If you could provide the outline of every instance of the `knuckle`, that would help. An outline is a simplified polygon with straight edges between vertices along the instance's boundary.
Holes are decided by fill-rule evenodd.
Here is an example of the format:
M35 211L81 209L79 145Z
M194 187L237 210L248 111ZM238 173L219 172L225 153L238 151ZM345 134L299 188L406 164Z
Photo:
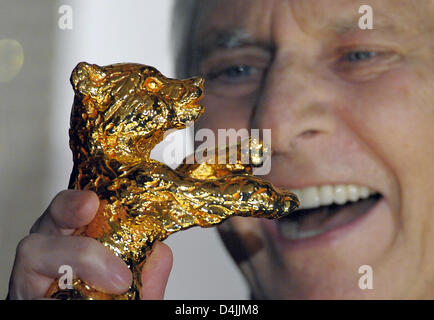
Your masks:
M79 199L81 200L77 201L73 201L72 205L71 209L74 215L78 218L85 216L88 212L89 211L89 207L88 203L90 199L83 194L82 194Z
M100 251L98 247L99 244L95 239L87 237L80 237L77 242L77 252L79 253L78 258L79 263L85 265L89 265L95 262L95 259L99 252Z
M61 198L68 194L72 192L74 192L74 190L67 189L63 189L65 190L62 190L56 194L55 198L54 196L55 200L57 198Z
M32 254L32 252L33 254L38 241L39 242L43 236L36 233L31 233L33 234L28 235L21 240L18 244L17 249L17 256L20 257L28 257Z
M77 190L66 190L61 192L57 201L57 210L55 213L59 214L61 210L63 215L66 211L68 217L73 220L77 223L84 219L88 216L90 211L94 211L96 203L94 201L98 198L95 193L91 191Z
M56 194L56 196L55 196L47 209L47 213L48 212L50 216L53 216L56 212L61 210L63 206L63 205L67 200L67 194L68 196L70 190L63 190Z
M66 189L57 193L53 199L52 204L54 204L58 202L62 202L66 200L68 196L71 192L74 192L74 190L70 190Z
M32 226L29 231L30 234L37 232L40 228L41 222L43 218L44 220L45 214L44 214L38 218Z
M63 228L76 228L84 225L90 222L89 219L89 211L93 211L91 198L95 197L91 191L65 190L58 193L49 208L49 214L57 225Z

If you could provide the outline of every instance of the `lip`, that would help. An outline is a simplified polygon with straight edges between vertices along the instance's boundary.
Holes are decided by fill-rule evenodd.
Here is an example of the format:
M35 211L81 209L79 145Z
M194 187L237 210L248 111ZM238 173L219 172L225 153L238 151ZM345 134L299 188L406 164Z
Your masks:
M366 224L371 220L376 220L376 216L383 213L387 210L387 202L384 196L382 196L369 211L352 221L339 227L330 230L326 232L313 237L304 239L290 240L283 237L278 230L277 221L269 220L263 221L265 228L278 245L280 246L283 251L290 250L297 250L317 247L328 246L336 242L344 240L350 233Z

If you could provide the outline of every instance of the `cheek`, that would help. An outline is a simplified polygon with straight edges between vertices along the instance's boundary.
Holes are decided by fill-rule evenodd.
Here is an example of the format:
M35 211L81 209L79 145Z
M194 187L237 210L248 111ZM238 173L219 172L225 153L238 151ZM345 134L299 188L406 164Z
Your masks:
M410 217L429 213L426 208L433 187L434 175L432 163L434 163L434 131L433 127L434 119L434 95L432 91L433 84L431 80L427 80L405 67L401 67L391 71L376 80L362 85L358 85L356 89L347 91L350 96L346 96L346 101L354 101L353 105L347 105L341 109L342 114L361 138L395 177L398 182L401 195L401 212Z
M205 108L205 110L198 122L198 127L205 128L209 128L215 132L219 129L232 128L237 129L250 127L250 120L253 107L255 103L254 97L234 98L230 98L209 94L202 99L201 103Z
M351 95L346 97L346 101L355 102L350 105L345 105L341 110L344 116L368 145L388 164L395 169L396 173L406 170L413 170L412 165L417 165L421 161L427 160L425 156L428 149L432 149L433 133L432 125L433 121L434 95L426 88L427 84L423 82L408 70L402 68L390 72L378 79L369 83L357 86L353 91L349 91Z

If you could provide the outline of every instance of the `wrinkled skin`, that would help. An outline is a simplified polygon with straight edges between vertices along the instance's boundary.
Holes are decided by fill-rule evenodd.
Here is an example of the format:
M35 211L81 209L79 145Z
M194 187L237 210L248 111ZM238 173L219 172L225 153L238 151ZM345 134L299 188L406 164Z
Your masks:
M351 0L253 0L203 1L196 23L192 50L193 75L199 72L207 79L205 103L209 110L200 121L200 125L215 130L219 128L272 128L272 172L268 177L275 185L287 188L299 188L325 184L354 183L371 187L383 196L377 208L349 227L338 231L331 236L297 246L279 236L275 222L234 219L219 227L222 236L249 283L254 297L285 299L327 299L342 298L395 299L434 298L434 196L434 147L434 1L376 1L371 3L374 14L374 30L357 29L360 2ZM206 47L217 31L231 32L238 29L238 38L224 48ZM371 265L373 272L373 290L361 290L358 286L360 265ZM352 56L348 54L357 51L375 52L376 56Z
M219 0L219 8L203 8L197 22L194 46L210 36L209 31L213 26L230 30L242 27L263 44L271 44L275 50L263 50L264 46L253 46L247 50L224 50L215 58L217 67L244 64L253 66L260 72L234 79L232 75L217 79L207 79L206 98L202 101L208 109L201 119L202 126L213 128L241 128L253 126L273 129L272 147L276 152L272 160L271 181L281 186L298 187L335 182L359 182L380 190L386 199L382 210L331 241L304 248L284 248L285 242L274 237L273 227L259 221L234 218L221 226L220 230L231 251L257 297L290 299L301 298L433 298L433 199L434 163L433 147L434 143L433 42L433 1L382 0L370 3L374 10L374 30L337 35L327 30L326 25L357 16L360 2L349 0L251 0L247 8L243 0ZM58 194L27 236L19 244L10 283L9 298L14 299L31 299L42 297L58 273L59 264L69 264L82 279L106 292L121 294L131 285L131 273L123 261L93 239L85 237L70 237L74 230L86 225L93 219L99 204L97 196L89 191L68 190ZM157 242L142 271L142 299L159 299L163 297L172 262L171 250L163 243ZM389 52L398 59L391 64L384 58L362 61L350 61L341 54L340 49L366 50L367 46L371 50ZM374 290L360 290L357 285L359 277L358 269L361 264L371 264L374 274ZM191 74L208 73L210 62L198 60ZM386 15L396 29L389 32L378 24ZM214 3L210 0L203 0L204 6Z

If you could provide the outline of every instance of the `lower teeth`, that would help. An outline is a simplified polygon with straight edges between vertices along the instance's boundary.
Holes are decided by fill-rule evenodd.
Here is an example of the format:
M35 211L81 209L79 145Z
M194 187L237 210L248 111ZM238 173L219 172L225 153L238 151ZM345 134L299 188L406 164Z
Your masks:
M292 223L287 223L281 227L281 232L284 237L291 240L302 239L313 237L322 233L323 233L323 230L314 230L304 231L298 230L298 224L295 222L290 222Z

